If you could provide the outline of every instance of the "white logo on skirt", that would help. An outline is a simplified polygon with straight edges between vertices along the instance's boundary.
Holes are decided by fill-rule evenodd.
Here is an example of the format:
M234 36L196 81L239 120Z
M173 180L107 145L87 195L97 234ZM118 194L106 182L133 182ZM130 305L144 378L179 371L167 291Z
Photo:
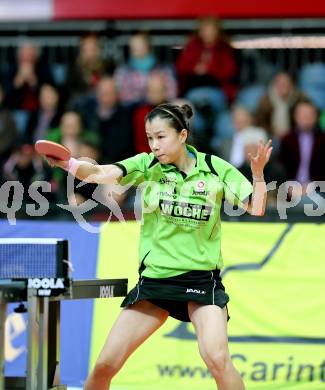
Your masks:
M186 293L191 293L202 294L202 295L206 294L206 291L202 290L187 288Z

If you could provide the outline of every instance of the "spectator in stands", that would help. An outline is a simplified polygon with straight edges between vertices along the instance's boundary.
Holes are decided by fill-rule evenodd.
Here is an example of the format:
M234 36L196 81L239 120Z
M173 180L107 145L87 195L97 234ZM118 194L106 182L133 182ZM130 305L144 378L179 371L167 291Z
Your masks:
M47 139L51 141L57 142L65 146L70 150L73 157L78 158L80 157L80 148L82 137L87 135L89 133L83 127L82 119L78 113L72 111L68 111L63 115L61 119L60 124L57 128L51 129L48 134ZM66 198L66 175L63 171L58 169L54 169L52 173L53 173L51 180L53 184L52 183L53 192L55 192L58 200L63 202Z
M238 168L244 163L245 159L245 139L253 139L262 140L264 143L267 139L267 135L264 129L257 127L253 125L253 116L245 107L235 106L232 111L232 115L233 125L235 131L232 137L221 141L221 146L219 151L219 155L223 158L228 161L233 165Z
M39 106L39 101L38 96L41 85L46 82L52 82L52 76L48 66L44 61L40 61L38 49L35 45L29 42L24 42L18 49L17 64L11 67L10 71L6 78L8 82L7 87L7 104L11 109L24 110L28 112L32 112L37 110Z
M34 143L38 140L47 138L48 133L49 129L55 128L59 126L62 113L60 105L59 93L55 86L47 83L42 86L40 90L39 103L39 110L32 113L29 119L26 130L26 137L29 143Z
M101 139L101 151L104 161L108 163L115 161L119 161L132 155L133 151L132 117L130 109L121 105L118 98L118 92L114 78L105 77L98 84L96 92L96 106L91 116L89 116L88 121L91 130L98 133Z
M239 67L235 56L235 52L222 32L220 21L212 16L199 20L198 31L191 37L179 56L176 64L179 81L179 86L180 94L190 101L194 107L196 114L192 126L193 134L200 149L207 153L211 153L210 142L212 138L214 131L218 113L226 109L228 104L234 100L238 89L238 85Z
M155 74L159 74L163 77L166 87L166 91L168 100L174 99L177 94L177 86L175 77L170 67L160 65L157 58L154 55L151 49L150 44L149 35L143 32L139 32L132 36L129 42L129 59L127 64L117 68L115 76L119 90L120 102L128 104L136 104L141 102L145 99L148 80L149 76Z
M83 158L87 158L97 162L97 163L101 163L100 143L99 136L92 134L91 136L87 135L81 138L79 145L79 156ZM88 199L91 199L93 194L97 187L97 184L89 183L83 183L79 179L75 178L74 185L74 194L67 194L71 198L73 195L78 206L79 205Z
M303 99L298 102L295 107L293 112L294 122L293 130L282 138L280 145L279 159L285 170L287 180L295 180L305 186L312 181L320 181L325 180L325 136L320 132L318 124L319 116L318 111L314 104L307 99Z
M7 160L12 151L17 137L16 128L15 122L12 116L10 111L3 106L4 96L4 92L0 84L0 162L1 166L4 161Z
M97 133L87 132L81 137L79 147L79 153L78 153L81 158L85 157L93 160L101 164L102 158L100 150L100 145L101 141L99 136Z
M31 201L28 191L31 184L37 180L46 181L50 180L51 171L49 171L48 167L43 164L40 157L35 154L33 145L25 144L20 144L10 156L4 165L3 170L3 176L5 180L14 181L18 181L24 186L24 194L23 199L26 201ZM53 193L43 193L43 195L50 200L53 200Z
M75 201L79 205L89 199L93 199L99 203L99 207L91 210L92 217L96 211L99 213L105 211L107 215L107 208L110 209L118 204L122 205L126 199L128 194L115 192L112 190L111 186L102 184L86 183L74 177L74 194L68 194L68 196L72 205ZM100 140L96 133L88 134L81 138L80 143L79 154L81 158L91 159L91 162L101 163L102 159L101 157ZM104 204L105 208L100 207Z
M69 148L71 152L73 157L79 157L79 147L80 139L84 131L81 117L78 113L70 111L65 113L62 117L60 122L60 126L51 130L48 134L47 140L48 139L52 141L57 142Z
M291 119L293 107L300 99L304 97L302 92L296 87L292 78L288 73L282 72L276 74L272 81L268 92L261 99L256 110L256 123L267 131L271 137L280 138L288 134L292 126Z
M151 152L148 142L145 130L145 118L148 113L156 106L163 103L167 102L167 92L163 77L158 74L149 75L146 94L146 99L145 103L136 108L133 115L134 143L136 153L144 152L149 153Z
M105 60L102 54L98 37L93 34L88 34L81 38L79 50L79 54L75 62L69 71L68 83L70 94L73 99L86 95L93 94L101 78L105 75L112 75L115 66L112 60Z
M259 142L266 139L266 134L256 130L259 128L249 127L242 133L241 140L243 148L243 153L244 159L240 166L238 166L238 170L246 176L250 180L252 180L250 159L250 155L255 155L257 154ZM277 192L278 185L279 185L285 181L285 175L284 171L281 166L277 160L271 157L269 161L267 166L265 166L264 173L265 182L268 183L275 181L276 182L276 186L275 190L269 191L268 194L268 202L270 202L274 205L276 204Z
M230 102L234 101L238 88L238 84L239 68L234 51L227 39L222 32L220 21L213 17L207 17L199 20L198 32L192 37L191 37L179 56L176 63L179 79L181 96L194 88L203 87L210 87L210 96L204 89L201 95L209 97L213 100L216 91L222 90Z

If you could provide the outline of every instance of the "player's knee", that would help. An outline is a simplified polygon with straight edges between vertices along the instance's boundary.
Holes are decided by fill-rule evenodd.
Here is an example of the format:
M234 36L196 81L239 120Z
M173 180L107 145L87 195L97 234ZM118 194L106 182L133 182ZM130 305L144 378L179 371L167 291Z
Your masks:
M92 375L98 380L109 380L113 378L117 373L118 372L120 367L114 364L112 364L108 362L97 362L94 368Z
M205 353L204 359L209 369L214 373L219 376L219 375L222 376L225 371L230 358L228 353L225 351L220 350L220 351L216 350L214 351L209 351Z

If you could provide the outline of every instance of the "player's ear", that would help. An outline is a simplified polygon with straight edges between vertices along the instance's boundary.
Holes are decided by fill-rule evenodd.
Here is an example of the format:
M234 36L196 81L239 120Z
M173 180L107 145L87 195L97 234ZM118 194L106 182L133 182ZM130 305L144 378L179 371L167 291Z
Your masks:
M180 133L179 132L180 138L181 143L185 143L187 139L188 135L188 130L186 129L182 129Z

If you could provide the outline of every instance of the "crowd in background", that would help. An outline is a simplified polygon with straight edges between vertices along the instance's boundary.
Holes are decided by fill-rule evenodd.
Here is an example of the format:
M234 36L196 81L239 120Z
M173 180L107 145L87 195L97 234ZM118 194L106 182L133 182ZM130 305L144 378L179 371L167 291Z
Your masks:
M324 120L325 98L320 91L320 86L325 83L325 64L311 64L311 77L307 70L298 84L290 74L283 69L278 69L264 85L240 86L240 65L236 52L223 32L219 21L211 17L199 21L197 30L190 37L173 64L161 63L151 48L149 35L144 32L135 33L130 39L127 63L120 64L103 57L98 36L91 34L83 36L80 40L79 53L74 63L66 64L67 69L64 79L53 72L50 63L40 54L42 49L27 41L17 48L16 60L1 77L0 94L0 182L18 179L27 189L34 180L46 180L51 183L52 193L45 195L52 201L62 200L66 195L66 173L61 170L51 170L34 151L33 145L37 139L48 139L63 144L71 150L74 157L86 157L101 163L117 162L140 152L150 152L145 134L144 121L146 114L156 105L166 102L188 101L196 112L190 128L194 145L201 151L218 155L231 163L251 179L247 154L256 152L258 141L272 138L274 147L272 158L265 172L266 182L277 181L278 185L291 179L300 183L304 189L310 181L325 180L325 143ZM76 182L75 189L79 204L92 196L95 185L78 186ZM122 204L127 201L125 196L116 196L116 200ZM318 79L312 77L318 71Z

